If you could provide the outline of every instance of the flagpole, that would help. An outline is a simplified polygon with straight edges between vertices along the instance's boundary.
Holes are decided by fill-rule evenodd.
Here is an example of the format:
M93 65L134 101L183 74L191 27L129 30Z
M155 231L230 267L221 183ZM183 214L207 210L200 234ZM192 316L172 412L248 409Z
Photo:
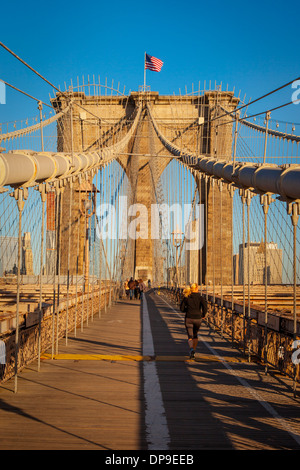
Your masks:
M146 53L145 51L144 60L144 93L146 90Z

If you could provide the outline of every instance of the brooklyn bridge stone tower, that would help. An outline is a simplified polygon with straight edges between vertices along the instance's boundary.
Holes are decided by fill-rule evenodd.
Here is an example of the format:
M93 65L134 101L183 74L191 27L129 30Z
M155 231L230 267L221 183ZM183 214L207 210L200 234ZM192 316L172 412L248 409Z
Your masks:
M73 104L70 111L61 116L58 122L58 152L85 152L100 151L104 147L114 143L116 129L126 131L127 122L141 104L142 110L138 126L125 151L118 156L118 162L125 170L132 189L132 202L145 205L151 215L151 204L155 203L153 189L172 157L157 136L146 109L150 107L158 124L168 130L167 138L183 149L188 149L198 156L204 155L225 160L231 160L232 144L232 126L230 122L232 118L224 113L217 121L212 120L220 108L229 111L234 110L238 103L232 92L208 91L198 96L193 95L179 96L172 95L160 96L158 92L132 92L128 95L89 96L82 92L70 92L58 94L52 102L57 112L64 111L72 100ZM228 192L210 178L197 178L201 204L207 199L207 210L205 214L205 238L203 247L193 257L197 266L198 276L196 280L209 283L213 277L212 253L215 257L214 274L216 283L220 283L221 269L221 249L223 258L222 277L223 284L231 284L232 224L232 198ZM78 272L82 274L83 266L85 229L83 219L80 215L80 192L78 187L74 188L71 215L69 217L70 197L70 187L65 187L63 196L61 224L61 246L66 246L69 238L69 224L71 228L71 246L76 246L75 241L79 235L80 243L80 251L78 261ZM135 239L133 259L127 260L131 275L145 279L153 279L153 242L150 235L146 238L142 237ZM61 272L66 274L67 268L66 250L61 250ZM76 269L75 256L70 258L70 273L75 275ZM92 178L80 184L91 187ZM148 234L150 234L151 217L148 216ZM228 263L223 262L227 257ZM210 125L207 124L210 116ZM49 197L48 204L52 203Z

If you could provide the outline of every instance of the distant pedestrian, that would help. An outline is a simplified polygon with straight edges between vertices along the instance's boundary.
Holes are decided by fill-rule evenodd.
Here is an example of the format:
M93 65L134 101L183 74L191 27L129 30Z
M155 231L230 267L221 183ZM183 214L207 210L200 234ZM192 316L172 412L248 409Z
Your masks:
M195 283L191 285L190 294L187 290L180 305L180 310L185 313L185 325L187 333L188 339L188 343L190 350L190 359L194 358L198 342L198 332L200 328L202 320L205 316L207 312L207 305L205 300L202 295L198 291L198 285Z
M142 301L144 290L145 292L146 287L142 279L139 280L139 286L140 298Z
M133 281L135 282L134 293L135 299L139 299L140 292L139 289L139 281L137 280Z
M125 294L127 299L129 296L129 289L128 282L129 284L129 279L126 279L125 283L124 284Z
M131 277L128 283L129 291L130 300L132 300L134 296L135 284L135 282L132 277Z

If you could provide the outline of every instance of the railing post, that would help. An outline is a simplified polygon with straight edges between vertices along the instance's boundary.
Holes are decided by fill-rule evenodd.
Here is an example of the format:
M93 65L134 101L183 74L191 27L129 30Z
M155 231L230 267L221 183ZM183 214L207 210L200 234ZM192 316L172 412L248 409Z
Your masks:
M101 310L102 290L102 241L100 228L100 224L97 219L97 223L99 223L98 227L99 247L99 310L98 315L100 319L101 317ZM99 188L102 188L102 171L103 167L102 166L98 169L99 175ZM101 189L99 189L99 206L101 206L101 194Z
M53 282L53 307L52 330L52 350L51 357L53 360L54 354L54 348L57 355L58 353L58 346L59 324L59 313L60 291L60 249L61 215L61 194L63 191L62 182L58 180L54 182L55 198L55 219L56 217L55 226L55 232L56 262L54 267ZM55 316L56 318L56 341L55 338ZM56 275L57 277L57 291L56 288Z
M92 322L94 318L94 294L95 274L95 254L96 234L96 214L97 196L97 192L95 194L94 206L95 205L93 213L94 224L93 225L93 233L91 233L91 238L93 241L93 267L92 274L93 272L92 280L93 284L92 285L92 302L91 308L92 306L92 312L91 317L92 315ZM97 191L98 181L98 172L94 171L93 172L93 177L96 173L96 191Z
M38 343L38 371L40 371L40 366L41 344L41 331L42 309L42 278L44 250L44 240L45 218L45 205L47 193L47 189L46 184L39 184L38 189L40 193L42 204L42 215L41 238L41 242L40 265L40 284L39 307L39 320Z
M267 193L260 196L260 202L263 208L264 216L264 262L265 280L264 278L265 284L265 310L264 308L265 315L264 319L265 327L265 344L264 351L265 371L266 375L268 371L268 360L267 356L268 350L268 329L267 325L268 321L268 292L267 285L268 285L267 272L267 218L269 207L272 201L271 193Z
M22 215L24 207L25 201L28 196L28 188L16 188L12 194L17 202L18 212L19 212L18 233L18 257L17 280L17 288L16 311L16 322L15 345L15 371L14 388L14 392L17 393L18 385L18 364L19 342L19 320L20 298L20 293L21 271L21 262L22 256L21 252L22 236Z
M243 206L242 213L242 258L243 262L242 266L243 286L243 350L245 355L245 208L246 196L245 191L244 189L240 189L239 194L241 198L242 202L242 208Z
M68 246L67 267L67 294L66 315L66 320L65 339L66 347L68 344L68 322L69 304L69 300L70 278L70 255L71 249L70 245L71 243L71 239L72 231L71 233L72 219L72 215L73 193L73 180L72 176L69 180L69 186L70 190L69 195L69 221L68 228L69 232L68 241Z
M221 334L223 337L224 331L224 318L223 299L223 263L221 258L222 248L222 222L223 224L222 213L223 210L222 205L223 183L223 180L217 180L219 189L220 197L220 277L221 297L220 307L221 309Z
M57 272L57 309L56 316L57 320L56 327L56 354L58 354L59 332L59 315L60 293L60 275L61 255L60 250L61 252L61 232L62 210L62 196L64 189L63 185L64 183L63 181L59 181L56 187L56 192L57 202L56 206L57 212L57 268L56 266Z
M296 252L297 244L297 237L296 239L297 231L297 226L299 218L300 212L300 202L299 201L287 204L287 209L288 213L291 217L293 228L293 339L295 343L297 336L297 314L296 310L297 304L297 256ZM298 366L294 365L293 390L294 397L296 397L297 387L297 367Z
M78 208L77 229L77 240L76 261L76 298L75 311L75 315L74 324L75 322L74 334L75 338L77 335L77 327L78 305L78 287L79 265L79 252L80 230L80 213L81 215L80 208L81 200L80 191L78 191ZM81 174L80 173L77 177L77 181L80 189L81 181Z
M88 226L87 211L86 204L84 204L84 211L82 211L81 206L82 202L81 197L81 192L80 194L80 201L79 201L81 213L84 217L84 236L83 253L82 276L82 294L81 317L81 332L83 332L84 324L84 300L86 289L86 268L88 260L87 259L88 255L87 250L87 246L88 242L87 238L88 230ZM87 177L87 173L85 173L86 187L87 188L87 183L88 181ZM88 324L88 302L87 304L87 326ZM87 200L87 189L85 191L85 200Z
M248 304L247 327L247 331L248 351L248 360L250 363L251 359L251 317L250 294L250 245L251 241L250 230L250 208L251 200L254 195L248 190L246 190L246 194L247 214L247 221L248 229L247 227L248 239L248 244L247 249L248 257L247 261L248 261Z
M215 212L215 206L214 202L215 190L215 185L214 187L215 179L211 178L212 198L212 215L213 213L212 222L212 248L211 252L213 267L213 296L214 312L215 310L215 252L214 248L215 238L215 216L214 218ZM215 317L214 319L214 329L215 327Z
M208 181L208 177L205 173L204 179L205 177L205 256L206 260L205 267L206 272L205 274L206 294L206 301L208 301L208 242L207 244L208 236L208 192L207 187Z
M228 192L231 199L232 215L231 220L232 218L231 225L231 313L231 337L232 345L233 347L234 339L234 323L233 319L234 303L234 277L233 256L233 203L234 193L237 188L232 184L228 184L227 187Z

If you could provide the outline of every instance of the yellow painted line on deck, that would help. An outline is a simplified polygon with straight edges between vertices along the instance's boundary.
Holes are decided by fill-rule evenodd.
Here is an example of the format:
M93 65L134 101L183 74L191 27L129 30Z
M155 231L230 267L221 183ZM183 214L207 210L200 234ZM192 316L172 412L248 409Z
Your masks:
M215 356L205 355L196 355L196 359L191 359L187 356L150 356L128 355L113 355L91 354L57 354L53 355L45 353L41 355L41 360L62 360L85 361L133 361L137 362L146 361L169 362L222 362L219 358ZM228 362L243 363L248 362L248 358L226 357L221 358Z

